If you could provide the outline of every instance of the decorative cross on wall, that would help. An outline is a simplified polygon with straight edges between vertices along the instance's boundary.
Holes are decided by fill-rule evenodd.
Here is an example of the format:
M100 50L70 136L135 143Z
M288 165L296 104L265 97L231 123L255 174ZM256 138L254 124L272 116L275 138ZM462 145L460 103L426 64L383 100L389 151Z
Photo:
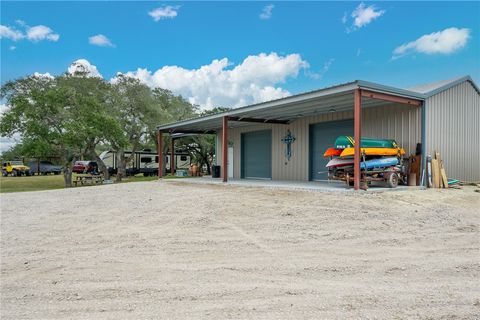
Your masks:
M290 160L292 153L291 148L291 144L296 140L295 136L291 134L290 130L287 130L287 134L285 136L281 141L286 144L286 146L285 155L288 161Z

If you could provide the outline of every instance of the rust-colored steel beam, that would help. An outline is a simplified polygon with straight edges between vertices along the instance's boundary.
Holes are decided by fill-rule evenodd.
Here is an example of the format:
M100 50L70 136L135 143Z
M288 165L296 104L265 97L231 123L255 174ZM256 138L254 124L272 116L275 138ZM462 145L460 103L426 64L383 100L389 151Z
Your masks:
M405 104L419 107L420 106L422 105L422 101L420 100L413 99L382 93L365 90L361 90L361 96L379 100L382 100L396 103Z
M175 140L172 136L171 138L171 155L170 168L171 175L174 175L175 169Z
M158 163L158 178L162 178L163 174L163 144L162 146L163 139L162 132L160 131L158 131L157 136L157 143Z
M361 148L361 108L362 90L356 89L354 93L354 143L355 141L354 150L354 190L359 190L360 188L361 168L360 170Z
M177 130L175 129L171 131L168 133L173 134L180 134L184 133L187 134L191 133L196 134L214 134L217 132L213 130Z
M228 160L228 118L227 116L223 116L222 121L222 170L222 174L223 182L227 182L228 180L228 170L227 166Z
M266 119L256 118L241 117L235 116L230 116L229 115L228 120L233 121L247 122L262 123L285 124L289 124L289 120Z

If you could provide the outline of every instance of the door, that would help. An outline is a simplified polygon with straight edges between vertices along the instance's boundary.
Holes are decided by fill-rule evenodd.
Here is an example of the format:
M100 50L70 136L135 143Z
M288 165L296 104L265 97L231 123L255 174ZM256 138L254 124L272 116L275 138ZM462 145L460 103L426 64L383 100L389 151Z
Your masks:
M233 147L228 147L228 160L227 164L228 174L228 178L233 178L234 174L234 169L233 165L234 157Z
M328 169L325 167L330 158L324 158L323 154L327 148L332 147L337 137L341 135L353 135L353 125L354 127L353 119L343 120L319 123L310 125L309 130L309 156L310 180L328 180Z
M271 130L261 130L263 131L258 131L243 133L241 137L241 178L266 179L271 179L272 175L272 139Z

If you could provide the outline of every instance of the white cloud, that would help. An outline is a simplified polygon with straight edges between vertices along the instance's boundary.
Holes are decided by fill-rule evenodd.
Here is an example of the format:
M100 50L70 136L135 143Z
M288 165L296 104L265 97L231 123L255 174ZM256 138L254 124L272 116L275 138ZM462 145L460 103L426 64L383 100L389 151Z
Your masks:
M35 72L33 75L33 77L40 78L50 79L54 79L54 77L49 73L48 72L44 73Z
M10 39L14 41L17 41L23 39L25 36L22 32L15 29L14 28L3 25L0 25L0 39L5 38Z
M322 78L329 70L331 66L335 60L336 59L332 58L330 59L324 63L324 65L320 72L312 72L308 70L305 71L305 74L309 77L315 80L318 80Z
M34 42L37 42L42 40L46 40L53 41L55 42L59 40L59 34L54 33L53 30L46 26L42 25L41 25L36 26L27 28L26 35L28 39Z
M11 51L14 51L16 48L16 46L13 46L13 45L9 47L10 52Z
M361 3L352 13L352 18L354 18L354 26L358 28L363 27L384 14L386 10L376 10L375 6L373 5L366 7L364 3Z
M220 106L229 107L238 107L246 105L280 98L290 95L288 91L276 85L286 82L287 78L297 76L301 70L307 70L310 65L297 54L281 56L275 53L262 54L248 56L243 62L235 66L226 58L219 60L214 60L209 64L196 69L187 69L177 66L165 66L154 72L142 68L125 73L125 75L137 78L142 82L152 87L159 87L168 89L175 93L180 94L192 103L200 105L204 109Z
M27 25L25 21L18 19L14 21L19 25L23 27L26 27Z
M91 64L88 60L84 59L79 59L75 61L68 67L67 73L72 74L72 75L78 72L83 73L87 73L85 74L89 77L98 77L103 78L101 74L99 72L96 66Z
M2 153L9 150L13 146L18 143L19 139L18 133L12 137L6 137L0 136L0 152ZM9 108L10 107L5 104L0 104L0 116L1 116L6 112L7 112Z
M0 137L0 152L2 153L9 150L10 148L14 146L20 141L20 137L11 138L9 137Z
M259 19L267 20L271 18L272 17L272 13L274 6L273 4L270 4L265 6L259 16L261 18Z
M21 40L25 38L33 42L37 42L43 40L55 41L55 42L59 40L59 34L54 33L53 30L48 27L43 25L39 25L32 27L30 27L21 20L16 20L16 23L26 30L24 32L14 29L16 28L0 25L0 38L7 38L16 41Z
M331 66L335 60L336 59L333 58L329 59L326 63L325 61L324 66L322 70L322 75L329 71L329 70Z
M396 59L413 52L417 52L427 54L450 54L464 47L470 38L470 29L464 28L460 29L453 27L452 28L448 28L442 31L435 32L428 34L422 36L416 40L402 45L396 48L393 52L393 59Z
M381 16L386 12L383 10L377 9L374 5L366 6L362 1L355 9L350 15L353 20L352 25L346 29L347 33L353 31L357 29L365 26ZM344 25L348 22L348 16L346 12L345 12L341 20Z
M5 104L0 104L0 116L4 114L10 107Z
M111 41L111 40L106 37L106 36L102 34L99 34L89 37L89 42L90 44L99 46L104 47L115 47L115 46Z
M162 19L175 18L178 14L178 9L181 7L177 6L171 6L167 5L159 8L154 9L147 13L155 20L153 21L158 21Z

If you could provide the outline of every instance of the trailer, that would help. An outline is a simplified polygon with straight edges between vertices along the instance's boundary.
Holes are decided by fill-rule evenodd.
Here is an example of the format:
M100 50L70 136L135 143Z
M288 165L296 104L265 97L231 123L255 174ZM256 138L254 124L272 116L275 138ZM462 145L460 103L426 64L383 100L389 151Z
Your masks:
M158 153L146 150L141 151L136 151L133 156L126 164L126 175L135 175L141 173L145 176L151 176L158 175ZM100 158L104 163L108 169L110 174L117 174L117 154L113 151L105 151L100 154ZM190 169L191 157L188 153L180 153L175 153L175 169ZM165 168L167 172L171 172L171 155L165 155ZM125 158L130 158L132 152L127 150L124 154Z
M406 184L407 172L406 168L403 164L403 160L400 156L394 165L384 166L368 166L367 162L373 160L366 160L365 154L362 154L361 169L361 178L360 180L364 188L370 186L372 182L384 182L389 188L396 188L400 184ZM347 187L352 186L354 182L354 173L353 166L349 165L348 166L338 167L333 167L329 168L329 180L338 180L346 182ZM373 159L378 162L381 162L381 159Z

